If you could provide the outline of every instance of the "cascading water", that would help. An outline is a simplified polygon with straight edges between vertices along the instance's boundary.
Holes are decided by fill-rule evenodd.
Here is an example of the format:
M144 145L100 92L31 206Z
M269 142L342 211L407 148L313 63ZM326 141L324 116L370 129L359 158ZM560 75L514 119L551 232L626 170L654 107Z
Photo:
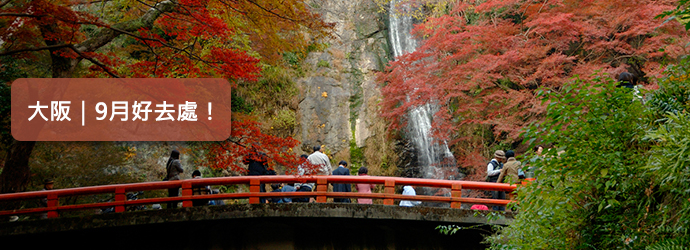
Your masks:
M396 58L406 53L413 52L416 50L417 45L417 41L412 37L411 32L413 26L412 17L408 15L401 15L395 12L396 6L401 0L391 0L390 5L389 19L390 31L390 38L395 58ZM408 6L403 6L403 8L408 8Z
M438 179L446 179L449 173L444 170L451 166L455 166L455 160L446 143L435 143L430 134L432 120L432 116L438 109L438 105L429 103L412 109L409 113L409 118L407 134L411 142L413 143L418 155L417 167L419 167L423 178ZM396 6L401 0L391 0L389 17L390 29L389 28L391 45L393 53L396 58L406 53L415 52L417 45L417 41L412 37L411 32L413 25L413 19L408 15L402 15L395 12L396 8L409 8L409 5ZM409 9L403 9L403 11L409 11Z
M434 142L433 138L430 134L432 119L432 115L437 111L438 105L430 104L426 104L415 108L409 112L409 116L408 129L407 133L409 138L415 146L418 156L418 165L424 178L437 179L445 179L450 173L446 171L448 167L455 166L455 160L446 143L439 144Z

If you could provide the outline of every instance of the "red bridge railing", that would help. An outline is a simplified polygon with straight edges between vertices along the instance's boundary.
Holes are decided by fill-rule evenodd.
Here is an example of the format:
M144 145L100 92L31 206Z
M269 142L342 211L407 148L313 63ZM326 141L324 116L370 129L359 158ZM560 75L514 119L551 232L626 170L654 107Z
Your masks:
M208 178L183 180L109 185L4 194L0 194L0 202L18 201L47 198L47 207L21 209L0 211L0 216L47 213L48 218L57 218L60 211L70 211L107 208L114 207L115 212L124 212L126 206L131 206L172 202L182 202L182 207L191 207L194 200L248 199L250 204L260 203L260 198L287 197L291 198L314 197L317 203L325 203L330 198L361 198L382 199L384 205L395 205L395 200L404 200L438 202L449 202L451 208L460 209L462 203L494 205L507 205L510 200L461 197L462 190L467 189L491 191L505 191L510 195L515 189L516 185L482 182L390 177L362 176L301 176L281 175L279 176L247 176ZM317 183L314 192L260 192L260 185L266 183ZM353 184L362 183L384 185L383 193L328 192L328 184L347 183ZM249 185L249 192L200 195L193 195L192 188L198 186L244 184ZM430 196L424 195L410 196L395 193L396 185L400 186L409 185L415 187L445 188L450 190L450 196ZM148 198L133 200L126 200L126 192L169 189L170 188L182 188L181 196L176 197ZM114 201L71 205L59 205L59 198L99 194L115 194Z

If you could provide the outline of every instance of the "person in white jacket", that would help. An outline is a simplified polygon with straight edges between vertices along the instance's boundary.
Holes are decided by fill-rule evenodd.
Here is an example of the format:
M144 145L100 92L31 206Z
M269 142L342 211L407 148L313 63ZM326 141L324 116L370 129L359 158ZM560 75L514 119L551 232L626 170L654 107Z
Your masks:
M405 207L412 207L421 204L421 201L415 201L403 200L400 202L400 206ZM403 187L403 191L402 195L407 195L416 196L416 193L413 187L407 185Z

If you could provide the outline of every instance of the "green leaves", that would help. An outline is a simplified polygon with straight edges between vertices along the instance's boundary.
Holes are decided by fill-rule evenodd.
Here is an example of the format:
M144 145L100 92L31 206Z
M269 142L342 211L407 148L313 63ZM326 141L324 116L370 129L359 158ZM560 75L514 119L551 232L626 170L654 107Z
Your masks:
M545 150L543 156L528 156L530 166L535 170L537 181L518 189L518 198L521 212L510 226L501 230L501 236L491 237L494 248L527 249L684 249L690 239L688 232L690 224L690 125L688 80L690 63L685 61L668 69L668 75L662 79L661 89L650 94L645 103L628 89L616 87L610 79L596 78L588 83L576 79L561 91L543 92L544 102L551 102L543 122L533 124L524 130L525 142L555 145L558 149ZM530 242L518 240L525 235L530 235Z
M540 144L555 145L550 149L545 149L544 154L529 163L535 170L537 180L529 185L518 190L520 213L510 227L502 229L501 235L509 242L505 245L494 240L495 248L538 249L573 249L581 247L588 248L613 249L620 245L621 235L635 235L635 229L623 225L635 225L645 207L638 207L639 199L646 199L643 187L647 176L638 176L644 169L650 142L642 139L653 117L640 101L636 102L630 89L616 88L612 79L596 77L591 81L583 81L577 78L567 84L559 91L540 90L544 101L550 103L542 123L535 123L522 131L526 142L541 141ZM512 240L519 235L529 235L530 241Z
M602 169L601 172L601 177L606 177L606 176L608 173L608 169Z

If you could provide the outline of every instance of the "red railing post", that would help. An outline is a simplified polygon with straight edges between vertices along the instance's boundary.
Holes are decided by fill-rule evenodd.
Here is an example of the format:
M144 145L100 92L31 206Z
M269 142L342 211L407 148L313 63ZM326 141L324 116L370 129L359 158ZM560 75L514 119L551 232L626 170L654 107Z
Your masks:
M250 180L250 192L255 193L259 193L260 191L260 180L258 179L253 178L251 179ZM259 204L260 202L260 198L252 195L252 196L249 197L249 204Z
M461 198L462 190L462 185L459 183L453 183L452 186L451 193L451 197L456 198ZM451 200L451 208L457 208L457 209L461 208L461 202L459 201L455 201L455 198L452 202Z
M183 182L182 185L182 196L186 198L188 198L182 201L182 207L192 207L192 200L189 200L189 199L192 195L192 186L190 182Z
M57 194L49 194L47 197L47 207L49 208L53 208L53 210L47 212L47 218L56 218L59 216L57 210L56 210L59 205L59 202Z
M390 179L386 179L384 183L384 193L387 195L395 194L395 180ZM394 200L395 199L389 198L385 198L383 202L384 205L395 205Z
M115 196L115 200L116 202L121 201L123 202L126 201L125 189L121 187L117 188L116 187ZM117 213L126 211L125 210L125 206L123 205L119 205L115 206L115 212Z
M317 181L317 185L316 189L317 193L320 193L320 195L317 195L316 200L317 203L323 203L327 202L327 196L324 194L328 192L328 183L326 178L318 178Z

